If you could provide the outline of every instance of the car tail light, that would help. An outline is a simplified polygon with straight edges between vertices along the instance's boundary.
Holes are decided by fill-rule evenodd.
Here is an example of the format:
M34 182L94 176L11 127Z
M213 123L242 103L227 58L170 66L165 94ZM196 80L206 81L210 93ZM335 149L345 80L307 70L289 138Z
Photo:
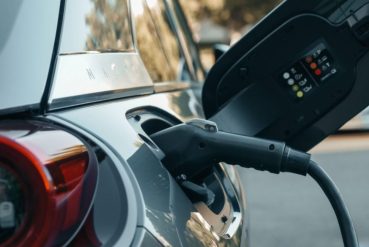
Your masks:
M78 231L88 214L91 207L96 188L98 170L96 157L89 149L87 144L68 132L51 124L37 121L7 121L0 124L0 246L61 246L67 243Z

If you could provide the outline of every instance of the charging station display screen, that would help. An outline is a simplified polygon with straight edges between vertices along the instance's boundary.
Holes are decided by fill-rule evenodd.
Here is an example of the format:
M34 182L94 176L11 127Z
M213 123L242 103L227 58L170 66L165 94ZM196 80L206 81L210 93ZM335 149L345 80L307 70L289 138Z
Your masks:
M279 77L282 84L296 100L301 100L314 91L323 83L332 76L337 73L337 69L334 65L333 59L331 55L324 44L321 43L307 53L298 61L280 74Z

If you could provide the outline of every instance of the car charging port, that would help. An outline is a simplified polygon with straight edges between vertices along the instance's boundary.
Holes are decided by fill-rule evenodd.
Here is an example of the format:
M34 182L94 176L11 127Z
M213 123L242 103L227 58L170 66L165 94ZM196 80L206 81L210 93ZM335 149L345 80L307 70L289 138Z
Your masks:
M187 195L191 200L194 203L200 202L204 202L207 206L209 206L213 204L215 200L215 193L207 187L206 183L203 183L200 185L193 182L189 181L185 175L180 175L182 176L177 177L177 180Z
M162 162L162 163L175 180L192 203L203 220L212 228L214 233L226 239L231 238L236 232L242 221L242 210L231 182L223 166L216 161L211 162L211 164L206 164L204 169L194 174L188 174L174 172L171 168L170 162ZM171 115L158 109L150 107L143 109L136 109L127 113L126 117L130 124L136 131L141 140L146 144L159 160L163 160L165 155L154 138L156 134L176 126L183 124L182 122ZM200 142L196 144L196 148L200 150L207 150L207 142ZM170 145L176 145L181 142L181 137L169 139ZM214 132L213 125L209 124L204 126L209 131ZM178 155L177 159L182 159ZM192 124L196 125L196 121Z
M161 119L148 119L141 124L141 126L144 132L149 136L162 130L172 127L174 125L172 125L168 122Z
M201 202L205 204L215 213L220 212L224 205L225 201L225 197L223 192L221 183L215 178L214 172L212 166L200 173L195 177L189 177L183 174L178 175L178 174L171 173L193 204ZM137 109L128 113L127 118L131 125L137 132L142 141L143 141L156 153L161 152L161 151L151 137L155 134L159 132L182 123L182 122L172 116L171 115L154 108L148 108L146 109ZM206 148L204 143L200 143L198 148ZM163 155L160 155L159 159L163 159Z

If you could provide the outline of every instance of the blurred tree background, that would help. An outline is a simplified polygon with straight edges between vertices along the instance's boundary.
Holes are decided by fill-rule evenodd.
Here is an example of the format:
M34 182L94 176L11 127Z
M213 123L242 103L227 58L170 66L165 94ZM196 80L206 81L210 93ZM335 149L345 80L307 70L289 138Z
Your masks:
M210 68L215 62L212 53L211 44L218 43L231 44L235 42L243 35L257 22L280 3L283 0L179 0L179 1L183 8L194 34L194 39L199 43L201 50L201 56L205 68Z
M125 51L134 49L131 37L126 33L130 33L130 26L128 18L129 14L127 2L124 0L109 1L103 0L90 0L93 7L85 19L86 25L90 27L91 32L86 42L86 49L96 51ZM114 25L110 24L114 22Z
M185 9L186 13L192 21L198 21L204 19L210 19L220 25L231 29L232 30L239 31L247 25L253 24L256 22L282 1L280 0L180 0L181 3Z
M206 68L210 68L214 64L214 60L211 48L213 44L217 44L221 43L226 44L234 43L243 35L259 20L282 1L280 0L178 0L183 8L193 32L195 40L199 42L203 62ZM126 0L90 0L92 8L91 13L86 16L86 25L90 27L91 32L86 42L86 50L94 50L105 51L109 50L122 51L132 50L133 46L132 41L127 33L130 33L130 29L128 17L128 8ZM158 59L152 48L158 42L147 35L147 33L155 33L155 29L149 24L152 17L159 27L161 32L170 33L170 29L166 25L166 20L162 20L160 12L163 8L161 1L153 0L132 0L131 2L134 12L141 11L141 14L134 14L136 25L140 31L137 35L138 42L141 52L149 54L143 57L151 61L157 61L149 64L154 70L160 71L165 63L164 59ZM175 46L176 40L169 35L163 35L170 38L165 40L166 47L155 47L158 49L166 49L168 54L174 55L169 59L173 63L173 58L178 57L178 47ZM153 78L158 81L169 78L162 78L164 73L156 73ZM175 69L169 67L178 67L177 64L169 64L167 69L172 70L174 75ZM147 11L148 5L152 11L151 16Z

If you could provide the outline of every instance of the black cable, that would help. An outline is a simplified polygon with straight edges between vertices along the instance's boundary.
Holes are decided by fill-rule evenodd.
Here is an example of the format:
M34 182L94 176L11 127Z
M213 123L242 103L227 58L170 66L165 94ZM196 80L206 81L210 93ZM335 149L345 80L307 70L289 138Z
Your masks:
M308 171L308 173L320 186L329 200L335 212L340 228L341 233L345 247L359 247L358 239L357 238L352 220L348 210L344 202L341 194L339 190L328 174L317 164L313 161L310 161L310 165Z
M324 170L311 160L309 154L295 150L289 147L284 143L275 141L245 136L218 131L216 124L203 120L193 120L192 122L175 126L156 133L150 136L166 155L163 162L171 173L177 176L183 174L188 178L193 177L199 174L216 163L221 161L230 164L238 164L243 167L248 168L252 168L273 173L288 172L305 176L309 174L320 186L329 200L335 212L340 227L341 233L345 247L359 247L358 241L350 215L340 192L335 184ZM172 140L181 140L175 142Z

